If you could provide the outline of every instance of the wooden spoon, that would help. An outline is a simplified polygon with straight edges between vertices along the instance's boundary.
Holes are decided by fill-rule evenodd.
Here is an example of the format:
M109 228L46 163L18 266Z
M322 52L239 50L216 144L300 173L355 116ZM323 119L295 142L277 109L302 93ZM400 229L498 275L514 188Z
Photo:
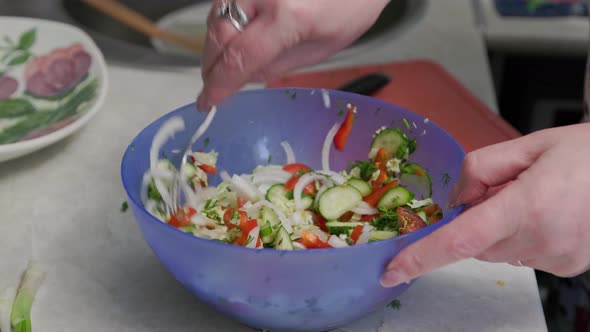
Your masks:
M116 0L82 0L82 1L114 19L139 32L145 35L162 40L171 42L200 54L204 46L204 39L192 39L176 33L159 28L156 24L146 17Z

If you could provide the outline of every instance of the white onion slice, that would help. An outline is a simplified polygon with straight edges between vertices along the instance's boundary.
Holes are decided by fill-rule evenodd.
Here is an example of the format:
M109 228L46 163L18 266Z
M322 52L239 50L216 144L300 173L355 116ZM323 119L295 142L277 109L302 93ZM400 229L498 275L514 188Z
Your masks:
M181 184L182 188L185 198L185 204L192 208L197 209L196 205L198 200L198 196L197 195L190 186L189 184L182 180Z
M316 229L312 229L308 231L314 234L323 242L327 242L328 240L328 235L324 232L322 230Z
M236 192L240 196L244 198L249 201L257 201L262 195L255 186L254 186L242 177L234 174L231 179L230 185L229 186L231 190Z
M334 138L337 132L340 125L339 123L335 123L332 127L328 132L325 139L322 150L322 166L323 170L330 170L329 159L330 155L330 151L333 141Z
M149 184L151 180L151 174L148 170L144 175L142 179L142 182L140 192L140 196L143 204L145 205L148 200L148 197L147 192Z
M374 208L362 200L355 208L351 210L353 212L362 215L371 215L379 213L378 209Z
M303 250L307 249L303 244L299 242L293 241L292 244L295 250Z
M281 146L282 146L284 150L286 155L287 163L288 164L294 163L296 159L295 160L295 155L293 150L289 143L287 141L283 141L282 143L281 141Z
M220 176L222 180L222 181L226 182L230 182L231 180L231 176L224 170L220 172Z
M191 221L194 225L199 226L205 226L209 224L209 221L202 215L198 213L191 217Z
M171 118L164 122L160 128L154 136L150 150L150 169L153 174L157 170L158 156L161 148L167 140L175 135L176 133L185 129L185 125L183 120L180 116L176 116Z
M259 236L259 232L260 228L257 226L256 225L248 234L248 238L249 238L253 239L248 243L247 242L246 247L251 248L256 248L257 240Z
M302 206L301 197L303 190L306 186L314 181L319 180L325 183L330 180L324 175L315 173L307 173L300 177L294 188L293 192L295 207L297 211L302 211Z
M198 128L192 138L190 142L193 143L195 142L206 132L215 116L217 111L217 109L214 105L211 110L208 113L205 119Z
M374 230L374 226L373 228L369 223L364 223L362 231L356 243L357 244L363 244L368 243L369 240L373 230Z
M289 175L282 175L284 174L279 175L279 174L274 175L268 174L270 175L254 175L252 176L252 180L253 184L257 185L264 184L269 184L284 183L288 181L291 176L291 175L287 173Z
M346 179L340 174L336 172L328 170L319 170L321 171L316 171L315 173L324 175L330 178L335 184L340 185L344 184L346 181Z
M332 247L337 248L348 247L349 245L344 241L337 236L332 235L328 238L328 242L326 242L332 246Z

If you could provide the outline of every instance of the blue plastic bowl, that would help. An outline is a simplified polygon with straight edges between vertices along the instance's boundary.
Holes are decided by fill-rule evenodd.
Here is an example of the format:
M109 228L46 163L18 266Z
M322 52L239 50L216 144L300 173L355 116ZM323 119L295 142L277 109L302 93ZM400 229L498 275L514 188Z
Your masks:
M407 284L387 289L380 286L379 279L387 262L405 247L446 224L461 212L461 208L444 210L445 219L416 232L389 240L344 248L300 251L279 251L271 249L251 249L198 238L180 231L154 218L141 206L140 191L142 175L149 167L149 149L155 134L163 122L172 116L181 115L192 130L181 133L164 146L165 153L170 156L184 144L205 115L196 111L193 103L165 115L147 127L130 143L123 158L121 173L131 208L147 242L166 268L187 288L208 305L251 327L276 331L325 331L345 325L385 306L408 288ZM444 206L454 181L458 178L464 152L458 143L437 125L410 111L370 97L330 90L331 107L326 110L320 91L309 89L267 89L238 93L219 106L217 116L203 139L195 144L194 150L203 148L205 144L219 152L218 168L234 173L249 173L256 165L269 163L282 164L287 161L280 143L285 139L292 145L298 161L320 169L322 144L326 134L334 123L343 119L342 111L349 102L358 106L358 114L344 152L331 151L331 169L344 170L351 161L366 159L373 133L382 126L402 127L409 136L417 138L417 149L410 159L424 165L430 172L433 182L433 199ZM403 119L407 119L410 128L405 127Z

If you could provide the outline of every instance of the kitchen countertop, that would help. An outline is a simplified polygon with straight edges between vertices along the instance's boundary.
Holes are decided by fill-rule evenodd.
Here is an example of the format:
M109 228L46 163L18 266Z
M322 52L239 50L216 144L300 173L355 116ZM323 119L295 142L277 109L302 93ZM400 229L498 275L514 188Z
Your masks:
M143 240L131 212L121 212L120 207L125 198L119 175L120 160L127 144L145 126L166 112L192 101L201 87L198 69L181 72L131 69L110 65L110 91L105 106L81 132L40 152L0 165L0 211L4 211L0 227L0 288L14 284L30 259L36 259L47 266L48 273L33 307L33 327L42 332L97 331L252 331L229 320L200 303L168 274ZM533 269L466 260L436 271L418 280L400 299L402 306L399 311L387 308L347 327L344 331L547 331ZM467 31L471 18L455 0L445 1L432 1L428 9L453 18L451 23L430 19L382 49L367 55L363 60L334 63L318 67L419 58L429 58L441 63L489 106L496 109L483 42L475 32ZM420 44L419 39L432 36L429 42Z

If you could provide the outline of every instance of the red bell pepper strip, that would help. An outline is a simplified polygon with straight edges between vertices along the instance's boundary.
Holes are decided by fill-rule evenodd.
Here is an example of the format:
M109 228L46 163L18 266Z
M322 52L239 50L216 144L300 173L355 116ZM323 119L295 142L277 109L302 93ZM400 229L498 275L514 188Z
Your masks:
M301 234L301 238L300 242L307 248L309 249L326 248L331 248L333 247L329 244L325 242L320 240L318 236L308 231L304 230L303 230Z
M176 214L171 215L169 220L168 223L174 227L178 228L191 225L191 217L195 215L197 212L196 210L190 207L186 207L182 209L177 211Z
M344 121L339 128L334 138L334 144L337 150L342 151L344 148L349 135L352 129L354 121L354 115L357 109L353 106L349 106L348 112Z
M215 166L204 164L199 165L197 166L206 173L209 174L215 175L217 172L217 170Z
M357 225L353 230L350 237L353 242L354 243L356 244L362 232L363 226L361 225Z
M283 170L287 172L292 174L296 174L310 171L311 169L310 167L304 164L300 163L290 163L292 164L287 164L283 166Z
M378 203L384 194L389 190L397 186L398 185L398 181L397 180L393 180L393 181L389 183L382 187L375 190L370 194L363 199L365 202L373 207L376 207Z

